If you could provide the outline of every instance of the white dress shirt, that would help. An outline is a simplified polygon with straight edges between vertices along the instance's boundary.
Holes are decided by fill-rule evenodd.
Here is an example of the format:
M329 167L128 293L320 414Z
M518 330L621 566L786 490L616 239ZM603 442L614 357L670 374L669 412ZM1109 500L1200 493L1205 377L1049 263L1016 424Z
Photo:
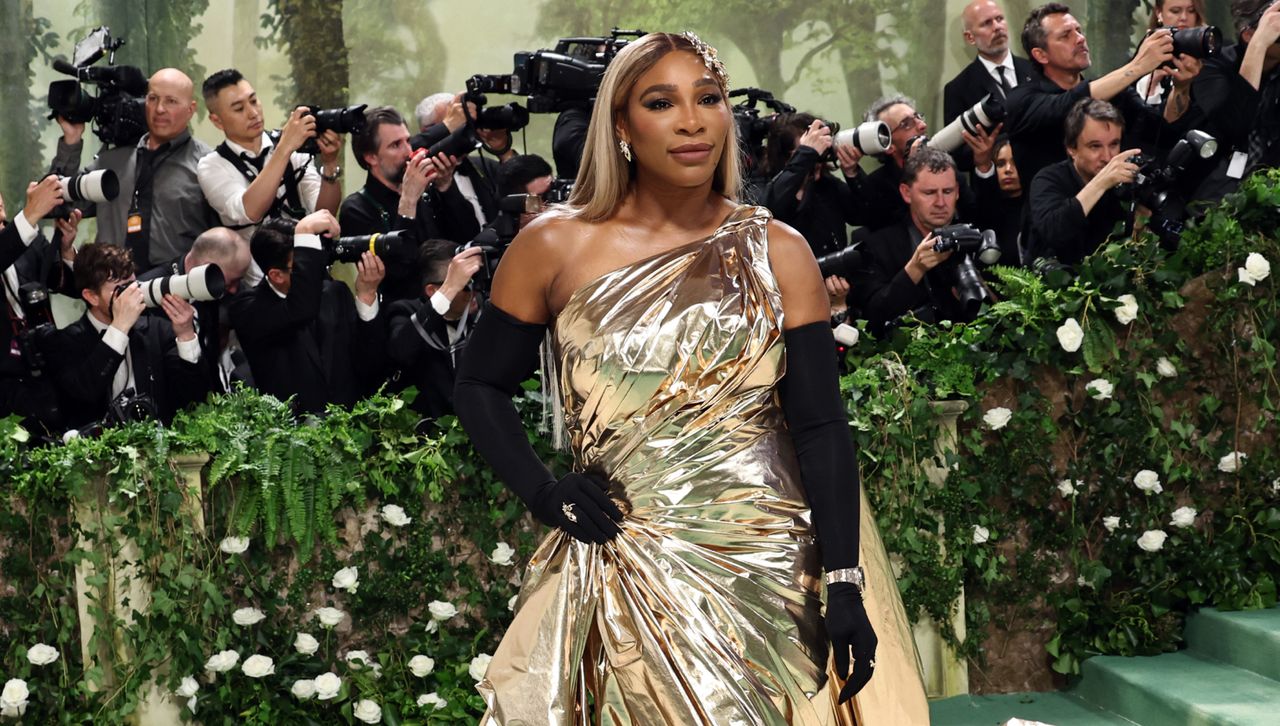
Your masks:
M1007 52L1002 63L994 63L979 54L978 59L986 69L988 73L995 81L997 85L1001 85L1001 80L1000 73L996 70L998 66L1005 68L1004 76L1008 83L1010 89L1015 88L1020 84L1014 66L1012 53Z
M16 297L16 292L20 286L15 265L11 265L3 271L6 298L13 313L21 320L25 317L20 301ZM24 214L21 210L12 221L23 244L29 246L39 232L26 219Z
M91 324L102 336L103 341L114 350L124 356L114 375L111 391L112 400L127 388L136 388L136 381L134 375L128 335L118 329L100 321L91 311L87 315ZM197 363L200 358L200 347L197 339L194 335L191 339L185 341L177 340L177 351L180 358L190 363Z
M240 227L237 231L247 241L258 224L247 216L244 207L243 197L251 182L232 164L215 151L200 159L197 170L200 187L212 208L219 214L222 224L233 228ZM311 159L311 155L295 152L290 157L291 166L293 170L306 168L298 187L300 201L308 213L315 211L322 180ZM264 168L275 147L265 131L262 135L261 150L257 155L229 140L225 141L228 147L235 155L245 154L254 160L262 155ZM285 191L283 179L276 193L276 198L283 198Z

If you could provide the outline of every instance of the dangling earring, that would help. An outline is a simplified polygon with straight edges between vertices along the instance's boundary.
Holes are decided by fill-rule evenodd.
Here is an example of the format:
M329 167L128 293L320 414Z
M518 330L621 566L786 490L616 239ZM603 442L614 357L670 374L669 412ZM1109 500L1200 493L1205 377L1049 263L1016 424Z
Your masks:
M630 146L626 140L619 140L618 144L621 154L627 162L632 162L632 154Z

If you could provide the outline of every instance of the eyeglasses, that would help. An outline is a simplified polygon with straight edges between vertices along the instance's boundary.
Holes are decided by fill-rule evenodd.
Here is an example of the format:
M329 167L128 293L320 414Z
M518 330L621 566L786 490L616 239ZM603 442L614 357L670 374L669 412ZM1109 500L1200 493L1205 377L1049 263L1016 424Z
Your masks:
M894 129L898 131L905 131L916 125L924 122L925 118L923 114L917 111L901 120Z

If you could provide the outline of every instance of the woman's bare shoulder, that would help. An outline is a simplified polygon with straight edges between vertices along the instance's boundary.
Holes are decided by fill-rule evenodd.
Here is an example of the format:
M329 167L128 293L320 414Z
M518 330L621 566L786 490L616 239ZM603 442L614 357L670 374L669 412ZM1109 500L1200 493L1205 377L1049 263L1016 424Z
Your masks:
M551 213L539 216L524 227L505 250L494 279L493 290L493 303L523 321L539 323L545 322L552 316L547 304L553 282L578 254L591 227L588 223L562 213Z

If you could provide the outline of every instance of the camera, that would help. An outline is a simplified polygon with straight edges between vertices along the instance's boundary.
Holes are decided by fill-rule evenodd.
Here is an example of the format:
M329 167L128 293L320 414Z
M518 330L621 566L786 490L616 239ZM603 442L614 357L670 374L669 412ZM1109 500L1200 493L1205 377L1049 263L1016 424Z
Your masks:
M486 294L502 256L520 229L520 215L525 214L540 214L552 200L532 194L509 194L499 200L499 215L472 240L457 247L454 254L459 254L468 249L481 248L482 263L480 269L472 276L471 283L473 289ZM548 193L567 198L572 186L572 180L557 180Z
M126 388L110 402L107 413L102 422L103 426L123 425L130 423L152 420L159 418L159 410L155 401L149 394L139 394L132 388Z
M1209 159L1217 153L1218 145L1216 138L1200 130L1192 130L1176 143L1163 161L1141 154L1132 157L1128 160L1139 167L1132 184L1118 185L1115 190L1119 198L1135 201L1151 211L1149 227L1165 245L1176 246L1185 227L1184 221L1187 201L1177 187L1189 164L1196 159Z
M763 158L763 147L767 139L772 120L780 113L796 113L796 108L776 98L771 92L756 88L741 88L731 90L728 95L730 99L741 98L745 96L745 100L736 103L732 108L741 148L749 157L757 159ZM758 104L762 104L772 113L762 117ZM759 156L755 153L759 149Z
M331 130L341 134L357 133L364 129L366 121L365 116L366 103L342 108L324 109L314 106L305 106L311 115L315 116L315 137L309 139L299 148L299 152L312 155L319 154L319 149L316 138L325 132Z
M96 203L102 203L114 200L119 195L119 181L114 171L107 169L86 171L70 177L64 176L58 177L64 202L53 209L47 216L51 218L65 219L70 216L72 209L72 202L86 201Z
M22 329L16 337L17 346L25 369L32 378L42 378L47 365L43 351L43 341L55 333L56 327L52 313L49 291L42 282L27 282L18 288L18 301L23 312Z
M1006 109L1001 101L988 95L971 107L962 112L959 116L927 141L928 146L950 153L953 153L965 143L962 133L966 131L973 135L980 127L988 134L1001 122L1005 119ZM908 149L912 144L908 143Z
M853 146L865 155L883 154L891 144L891 134L887 124L881 121L868 121L849 129L841 130L838 124L828 124L831 128L834 138L834 145Z
M114 65L115 52L125 44L124 38L111 38L109 27L101 26L90 32L88 36L76 44L72 62L59 58L54 59L52 67L61 73L71 76L76 80L55 81L50 84L48 92L49 120L61 116L71 123L92 123L93 130L103 143L110 145L134 145L147 130L144 98L148 83L141 69L133 66ZM92 65L108 53L108 66L98 67ZM84 84L95 84L99 90L96 96L89 93Z
M1175 56L1187 55L1199 59L1204 59L1216 56L1222 47L1223 36L1220 28L1210 25L1180 29L1172 27L1157 28L1147 32L1148 36L1157 30L1164 29L1171 32ZM1172 67L1172 63L1165 62L1165 67Z
M329 257L329 264L336 262L356 263L360 260L364 252L368 251L385 260L397 263L411 263L417 250L418 242L414 234L408 230L398 230L393 232L340 237L336 238L320 237Z
M992 265L999 261L1000 251L994 230L979 230L968 224L954 224L934 229L932 234L936 237L933 247L935 252L956 252L936 268L951 283L964 314L971 318L976 315L981 305L989 296L974 258L984 265Z
M548 189L541 197L543 202L547 205L564 203L568 201L572 193L575 181L574 179L562 178L556 178Z
M210 263L194 267L185 274L170 275L131 283L122 283L115 288L112 300L131 285L141 288L145 305L151 308L160 307L164 296L168 293L190 302L202 302L220 299L225 293L225 277L218 265Z
M817 261L822 277L839 276L847 280L852 279L854 271L863 265L863 257L860 247L861 243L857 242L849 246L835 252L819 257Z

